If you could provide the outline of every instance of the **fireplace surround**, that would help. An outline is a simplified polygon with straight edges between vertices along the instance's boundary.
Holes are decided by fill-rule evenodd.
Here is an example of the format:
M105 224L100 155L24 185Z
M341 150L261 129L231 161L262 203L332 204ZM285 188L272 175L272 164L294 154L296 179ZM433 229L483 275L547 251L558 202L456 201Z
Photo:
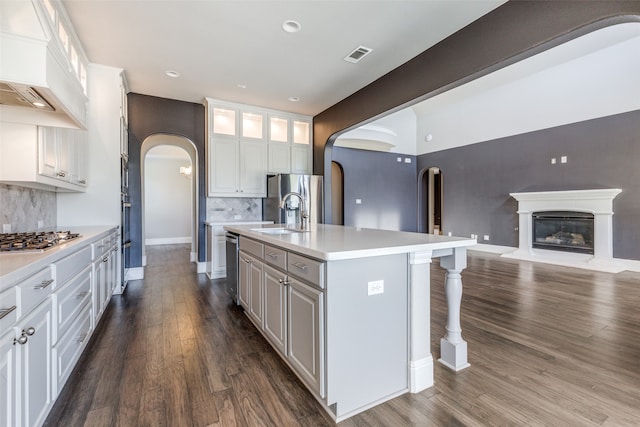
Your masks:
M625 269L613 260L613 200L623 190L619 189L594 189L592 190L579 190L536 192L510 193L518 202L519 232L519 246L516 251L501 255L510 258L548 263L608 272L619 272ZM570 252L544 249L534 243L533 214L542 212L571 212L579 216L584 214L593 215L593 232L592 243L593 249L585 252L577 251Z

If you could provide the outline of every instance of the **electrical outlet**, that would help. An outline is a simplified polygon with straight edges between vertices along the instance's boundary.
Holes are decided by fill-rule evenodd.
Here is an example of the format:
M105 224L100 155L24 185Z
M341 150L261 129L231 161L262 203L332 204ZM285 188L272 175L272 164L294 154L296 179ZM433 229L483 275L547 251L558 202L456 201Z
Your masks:
M556 158L554 157L555 158L551 158L551 164L556 164Z
M37 223L37 228L39 229L43 228L43 220L38 220Z
M3 224L3 233L11 233L11 224Z
M473 239L477 239L478 238L477 234L475 234L471 233L470 237Z
M488 241L490 240L490 236L488 235L484 235L483 238L483 240Z
M384 281L382 280L377 280L379 281L374 281L368 282L368 296L385 293L384 292Z
M362 204L362 200L358 198L359 199L355 199L355 204L359 205Z
M240 215L234 215L234 220L238 220L242 218L242 216Z
M452 232L450 230L448 233L449 238L450 237L452 236Z
M567 163L567 156L561 156L561 163Z

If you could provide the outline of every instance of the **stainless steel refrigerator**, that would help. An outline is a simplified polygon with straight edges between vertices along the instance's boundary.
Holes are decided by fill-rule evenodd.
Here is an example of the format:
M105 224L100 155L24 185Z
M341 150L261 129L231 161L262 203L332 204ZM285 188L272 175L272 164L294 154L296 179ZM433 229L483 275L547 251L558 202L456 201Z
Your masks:
M296 197L289 197L286 202L286 209L281 209L280 204L283 196L290 192L295 192L299 194L304 198L309 217L309 224L323 223L323 213L324 209L323 196L323 176L319 175L279 174L267 176L267 197L263 199L263 219L267 221L273 221L277 224L283 224L292 225L300 222L300 200Z

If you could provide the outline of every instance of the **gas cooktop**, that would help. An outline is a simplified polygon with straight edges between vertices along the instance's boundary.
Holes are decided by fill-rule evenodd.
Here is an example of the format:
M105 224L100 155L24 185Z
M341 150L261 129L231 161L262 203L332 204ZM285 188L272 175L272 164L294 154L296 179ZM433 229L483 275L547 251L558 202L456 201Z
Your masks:
M40 232L14 233L0 233L0 253L13 253L36 252L42 252L74 239L81 236L79 233L72 233L69 231L44 231Z

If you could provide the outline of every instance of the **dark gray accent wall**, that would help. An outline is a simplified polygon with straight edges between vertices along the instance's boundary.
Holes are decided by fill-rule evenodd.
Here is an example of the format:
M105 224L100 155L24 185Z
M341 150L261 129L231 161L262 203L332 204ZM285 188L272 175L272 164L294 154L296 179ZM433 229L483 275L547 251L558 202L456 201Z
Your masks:
M407 231L416 231L417 184L416 177L416 156L361 150L338 147L333 147L332 154L332 160L340 164L343 168L344 180L344 225L351 226ZM362 199L362 204L356 206L355 199ZM412 163L405 163L404 158L410 158ZM397 162L398 157L402 157L402 162Z
M206 240L205 233L206 207L205 198L206 192L205 143L205 111L203 105L144 95L129 93L128 98L129 140L129 191L132 204L130 215L130 235L132 242L130 253L130 267L142 267L142 222L141 199L142 195L141 184L141 152L142 144L147 137L156 134L170 134L186 137L195 144L198 155L198 197L199 201L198 222L198 261L203 262L206 256Z
M443 231L462 236L478 234L480 239L487 233L490 237L489 244L518 247L518 232L517 202L508 195L513 192L548 191L611 188L619 188L623 190L614 201L613 231L614 235L614 258L640 260L640 148L640 110L627 113L605 117L433 153L418 156L418 170L434 166L439 167L443 175L444 202L443 209ZM560 156L568 156L567 164L560 163ZM556 165L550 164L553 156L557 159Z

